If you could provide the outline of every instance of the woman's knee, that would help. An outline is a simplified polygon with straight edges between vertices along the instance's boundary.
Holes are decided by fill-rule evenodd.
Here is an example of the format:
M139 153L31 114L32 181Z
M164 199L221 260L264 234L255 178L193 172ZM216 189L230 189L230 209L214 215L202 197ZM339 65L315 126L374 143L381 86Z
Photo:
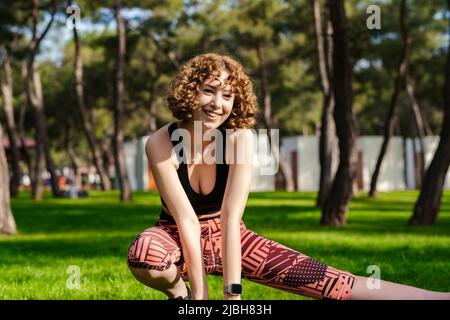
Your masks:
M172 287L179 281L180 277L180 273L175 265L171 265L170 267L165 270L156 270L152 269L136 268L129 266L131 272L137 280L146 285L153 288L163 290Z
M176 266L173 266L178 263L181 258L181 252L179 244L174 240L163 230L154 227L147 230L140 234L131 244L128 251L128 265L133 274L137 274L138 276L153 279L157 279L176 274Z

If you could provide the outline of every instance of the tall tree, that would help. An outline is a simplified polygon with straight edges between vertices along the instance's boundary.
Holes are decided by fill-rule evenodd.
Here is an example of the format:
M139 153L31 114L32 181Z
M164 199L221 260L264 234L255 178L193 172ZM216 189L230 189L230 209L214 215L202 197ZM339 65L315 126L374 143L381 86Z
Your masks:
M320 169L319 191L316 201L317 206L321 207L331 186L332 180L332 158L333 144L335 131L333 118L334 98L332 84L330 80L332 69L332 41L330 37L332 34L332 26L329 17L328 7L326 7L325 18L323 24L321 17L321 8L319 0L311 0L314 14L314 23L316 42L317 57L319 68L319 72L323 95L323 106L321 119L319 147ZM322 29L325 28L325 37Z
M445 80L443 90L443 100L444 118L441 131L439 144L432 161L426 172L418 199L415 205L413 214L408 223L411 225L420 225L433 224L437 218L441 203L443 190L446 174L449 168L450 162L450 40L447 51L447 60L445 70ZM450 0L447 0L448 10L450 10Z
M26 86L23 86L22 95L22 102L19 109L18 126L18 131L20 142L20 150L26 164L28 172L32 185L34 185L35 178L34 174L32 156L27 148L26 140L25 125L25 121L27 109L27 90ZM26 61L21 61L21 78L25 84L27 80L27 65Z
M408 70L405 76L407 93L410 101L411 108L413 112L414 124L417 138L418 138L420 149L420 162L419 173L418 188L420 188L425 170L424 168L425 164L425 154L424 135L425 137L424 123L420 107L415 94L415 83L414 79L410 75Z
M87 139L94 165L100 177L100 179L102 190L111 190L111 183L107 173L104 168L104 165L101 153L99 149L98 142L95 136L93 124L87 110L85 100L83 80L83 65L80 41L76 27L74 27L73 32L75 48L75 61L74 65L75 81L75 90L84 131Z
M16 224L12 212L10 203L9 180L9 171L4 148L2 143L3 139L3 129L0 123L0 234L14 235L17 231L16 228Z
M265 54L265 50L264 45L262 41L258 41L256 49L259 62L260 73L261 81L261 91L263 99L264 117L264 123L269 133L277 126L274 124L276 123L272 115L272 103L268 80L268 74L266 64ZM285 189L286 191L291 192L295 189L293 176L292 171L280 152L278 145L271 142L271 135L269 134L268 137L272 152L275 157L276 163L279 163L280 171L284 178L286 184Z
M51 5L50 20L40 36L37 35L37 27L40 9L39 0L33 0L32 15L32 36L29 48L29 54L27 66L26 90L28 103L32 106L34 113L36 132L35 136L36 142L36 157L34 175L35 179L32 188L32 197L36 200L41 200L43 196L43 187L41 175L45 166L50 173L51 179L51 185L53 196L59 196L59 191L56 174L53 161L51 157L44 110L44 104L42 88L40 77L35 62L35 58L39 50L39 46L49 30L53 22L56 11L56 4L54 0L51 1Z
M113 145L117 179L119 183L121 193L120 196L121 201L131 201L131 188L126 169L125 155L124 150L124 137L122 125L123 112L124 108L123 102L124 98L124 62L126 51L126 39L124 19L121 15L121 0L115 0L115 12L117 36L117 50L115 74L114 107L114 130Z
M322 213L321 224L340 226L346 224L346 216L348 209L348 203L352 195L352 188L353 182L356 176L357 160L357 153L356 144L358 131L352 108L353 102L352 77L352 66L350 61L346 25L346 14L343 0L328 0L327 4L329 8L333 30L333 83L335 102L335 107L333 113L334 119L336 126L336 131L339 141L339 165L330 190L323 206Z
M73 130L74 126L70 125L69 120L67 118L65 128L65 147L69 160L69 165L73 170L73 174L72 179L73 177L77 189L80 189L82 185L82 181L80 169L81 166L79 156L78 158L77 153L75 150L74 144L74 140L71 133Z
M382 163L395 128L397 119L396 110L398 97L401 89L402 81L404 81L408 63L408 55L411 41L405 21L407 12L406 11L406 0L401 0L400 7L400 25L403 45L397 69L397 73L394 82L394 87L384 125L383 136L383 140L371 181L369 194L371 197L375 197L377 192L377 183L381 168Z
M9 140L11 158L12 174L10 189L10 193L13 198L17 195L20 184L20 179L21 175L19 163L20 159L19 144L19 138L14 117L13 98L13 85L11 65L11 55L2 47L5 54L5 56L3 60L2 71L0 71L0 84L3 97L3 104L6 121L6 129Z
M230 13L230 17L225 16L226 23L233 22L230 28L233 32L234 40L241 44L242 49L246 48L252 52L251 54L256 53L255 57L256 63L256 73L260 81L259 86L261 94L263 114L262 120L268 132L277 127L277 122L275 113L273 109L272 93L273 89L273 82L269 84L269 78L274 78L268 68L276 63L271 57L270 52L273 57L273 47L279 39L278 37L281 32L277 33L275 18L277 14L281 14L283 10L283 5L278 1L249 1L241 0L236 3L236 5ZM272 143L271 135L269 133L268 137L272 154L274 155L275 161L279 166L279 171L285 182L285 190L289 192L294 191L295 187L292 171L288 163L280 152L279 147L276 143ZM287 59L286 55L276 59ZM214 29L218 27L213 24Z

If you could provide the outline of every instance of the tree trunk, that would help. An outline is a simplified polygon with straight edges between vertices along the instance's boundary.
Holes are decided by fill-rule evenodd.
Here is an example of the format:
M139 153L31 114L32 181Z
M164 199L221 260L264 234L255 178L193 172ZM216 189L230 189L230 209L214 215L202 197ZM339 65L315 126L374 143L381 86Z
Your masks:
M149 132L151 133L155 132L158 128L157 129L156 116L156 109L157 103L156 105L156 100L152 99L152 100L149 105Z
M69 158L70 165L73 169L74 175L73 177L76 184L77 190L80 190L82 186L80 167L81 167L79 158L78 158L74 149L74 146L73 141L70 135L70 126L67 122L65 132L66 136L65 143L67 154Z
M333 85L335 101L335 106L333 114L336 126L336 131L339 141L339 165L330 190L323 205L321 223L323 225L331 225L340 226L346 224L346 216L348 209L348 203L352 195L352 188L353 182L356 176L357 160L357 151L356 147L357 135L357 127L352 108L353 99L352 82L352 67L350 62L347 35L346 34L346 15L343 0L329 0L328 3L333 29Z
M430 127L428 120L424 113L424 110L421 109L421 117L423 121L424 127L425 136L433 135L433 132Z
M257 53L259 61L260 68L261 86L262 95L264 100L264 122L268 131L268 138L272 153L275 158L275 163L279 164L281 173L285 181L286 185L286 191L291 192L295 190L293 175L288 163L285 160L281 154L278 145L272 142L270 132L274 127L274 123L273 119L271 115L271 97L270 90L268 84L268 80L267 69L266 65L265 60L264 48L262 42L259 42L257 46Z
M108 132L107 132L105 136L106 137L103 137L100 143L101 143L101 149L105 172L107 172L110 177L111 175L111 167L115 166L114 161L114 153L112 150L113 138L113 134Z
M41 131L39 128L40 121L37 120L39 116L36 112L35 107L33 106L32 97L33 95L29 77L33 77L27 67L27 74L26 85L27 97L28 103L34 108L36 129L35 130L35 161L32 175L35 179L32 179L31 188L31 195L34 200L42 200L44 191L44 187L43 183L42 174L45 168L45 159L42 146L41 137ZM34 102L37 103L37 101Z
M11 67L10 62L11 58L7 55L3 65L3 72L0 78L0 84L2 92L4 105L4 110L6 121L6 129L10 144L12 172L12 178L10 182L10 195L13 197L17 196L21 180L21 175L19 163L20 159L20 154L18 146L19 142L16 125L14 117L13 102L13 87Z
M321 118L319 147L320 171L319 192L316 201L318 208L322 206L327 195L332 182L332 158L333 144L335 131L333 118L334 98L330 84L330 76L332 68L332 62L330 58L332 53L332 45L329 37L332 33L332 26L329 18L328 9L324 23L327 35L323 37L320 4L320 0L312 0L312 4L314 13L314 21L316 40L317 53L318 57L319 71L323 94L323 108Z
M420 177L418 183L418 188L420 188L422 183L423 176L425 171L425 162L424 137L424 128L422 116L419 104L415 96L414 81L409 75L408 71L406 74L406 87L414 117L414 121L415 129L417 133L417 136L419 140L421 161L420 168Z
M151 82L152 80L151 86L149 92L150 90L149 104L148 102L149 108L148 117L149 117L148 121L149 127L149 132L152 133L156 131L157 129L156 116L156 112L157 102L155 98L156 98L156 83L157 79L152 79Z
M101 186L102 190L108 191L111 190L111 183L108 175L105 171L102 157L98 146L98 142L95 136L93 125L88 115L88 112L85 105L83 82L83 65L81 53L79 37L76 28L73 29L75 46L75 89L77 97L79 109L83 126L88 142L94 165L100 177Z
M115 11L117 30L117 37L118 43L117 52L116 67L114 107L114 133L113 144L114 154L117 176L121 192L120 197L121 200L126 202L131 201L131 189L126 168L124 145L124 137L122 125L123 111L124 79L124 60L126 52L125 24L121 15L121 0L115 0Z
M157 48L158 52L165 56L175 69L179 69L181 65L175 53L175 52L167 50L160 42L152 33L151 31L147 33L147 34L153 42Z
M53 22L56 11L56 4L54 0L51 2L52 6L51 18L42 34L38 38L37 33L37 27L39 15L39 0L33 0L32 23L32 37L29 48L29 57L27 65L27 72L26 89L28 102L32 107L34 111L35 124L36 128L36 150L35 179L32 194L34 200L41 200L43 196L43 189L41 177L42 169L42 160L45 159L46 166L51 176L51 188L54 197L59 196L59 190L57 182L57 178L50 152L48 136L46 128L44 110L44 104L40 77L36 69L35 62L35 57L38 52L40 44L50 28Z
M400 60L397 69L397 74L394 81L394 90L390 102L389 108L384 125L383 141L372 177L370 187L369 196L375 197L377 192L377 183L381 168L382 163L395 127L396 113L395 115L399 91L400 93L401 84L404 79L408 62L408 53L411 40L408 33L405 23L406 9L406 0L401 0L400 7L400 21L403 44Z
M39 163L42 161L41 156L45 161L45 165L50 174L50 179L52 193L54 197L60 196L60 194L57 182L57 177L53 161L50 152L49 140L46 127L46 122L44 112L44 106L40 76L33 66L30 76L31 75L33 83L33 90L30 85L29 88L30 94L35 96L31 99L34 110L36 133L36 150L41 150L37 154L36 161L39 165L36 165L35 176L37 176L43 171ZM36 197L36 201L42 199L42 189L39 197ZM32 89L34 93L31 92Z
M0 234L5 235L13 235L17 233L16 224L12 212L10 203L9 180L9 171L4 148L2 143L3 139L3 129L0 123Z
M70 144L68 148L68 154L70 161L71 167L73 168L74 172L74 178L77 189L79 191L82 187L82 179L80 169L80 161L78 157L77 156L72 144Z
M441 203L443 190L446 174L449 168L450 162L450 45L448 45L447 60L445 72L445 81L443 90L444 112L444 119L441 131L439 144L432 161L426 172L421 189L420 194L414 208L414 212L408 223L411 225L426 225L433 224L437 218ZM450 10L450 0L447 0L448 8Z
M157 130L156 115L157 102L156 97L156 84L160 76L153 77L152 75L149 75L148 81L150 84L149 88L148 115L148 132L151 134ZM143 66L145 70L150 70L149 59L143 59ZM157 67L160 63L158 57L159 57L158 50L154 57L154 62ZM158 71L155 72L158 73ZM159 46L158 49L159 51Z
M21 104L19 114L19 119L18 126L20 142L20 151L22 156L23 156L26 163L29 176L31 181L31 184L33 187L35 178L33 166L32 162L32 158L29 151L28 151L25 139L25 132L24 127L25 117L27 106L26 98L27 96L27 90L25 85L22 93L24 98L23 101L25 101ZM27 78L27 68L26 63L24 60L21 65L22 67L22 78L26 84Z

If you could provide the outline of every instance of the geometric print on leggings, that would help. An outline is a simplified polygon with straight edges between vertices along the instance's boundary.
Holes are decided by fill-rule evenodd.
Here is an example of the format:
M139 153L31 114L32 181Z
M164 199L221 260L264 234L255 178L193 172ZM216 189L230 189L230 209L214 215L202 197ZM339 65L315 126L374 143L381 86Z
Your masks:
M341 300L350 298L355 276L350 273L341 271L321 263L303 254L276 242L265 238L247 229L242 236L243 268L243 275L249 280L283 290L318 299L334 299Z
M138 235L132 243L128 251L128 265L135 268L148 269L162 271L170 267L170 265L179 261L180 260L181 252L179 245L175 239L171 238L169 234L162 228L150 228Z
M252 273L256 276L261 276L272 281L289 286L296 287L303 285L320 281L324 279L327 266L311 258L301 254L285 246L264 238L255 233L248 233L247 237L244 236L242 245L245 256L245 261L251 260L255 260L253 264L245 264L246 272ZM259 266L259 270L254 270L255 266Z
M266 278L273 279L288 286L296 287L323 280L325 276L326 266L306 256L299 256L297 252L278 244L271 244L269 252L267 256L263 273Z
M355 278L353 274L333 268L317 261L304 254L262 236L246 228L241 220L242 277L257 283L290 292L317 299L334 299L339 300L350 299ZM128 250L128 263L129 267L159 270L165 270L173 264L177 266L183 280L189 281L186 264L183 258L178 228L175 224L162 221L157 222L155 226L146 230L136 237ZM214 218L200 221L201 233L201 244L206 273L213 275L223 275L222 260L220 218Z

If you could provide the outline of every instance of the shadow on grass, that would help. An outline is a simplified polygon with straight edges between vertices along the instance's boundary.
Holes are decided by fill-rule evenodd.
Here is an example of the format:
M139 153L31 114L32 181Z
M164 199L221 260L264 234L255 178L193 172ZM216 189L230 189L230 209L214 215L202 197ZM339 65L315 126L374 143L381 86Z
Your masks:
M65 199L47 199L37 204L26 198L13 199L13 209L19 231L18 237L0 238L0 265L21 263L47 257L53 259L62 259L72 257L90 258L103 257L123 257L125 265L128 246L137 234L154 224L160 211L159 197L158 193L134 193L134 203L122 204L117 201L117 193L96 193L91 198L73 201ZM311 205L276 205L276 200L270 206L248 205L245 210L244 220L248 228L264 235L264 231L285 233L301 238L301 232L318 232L327 239L333 239L337 232L344 240L346 236L369 237L382 237L388 234L396 235L409 234L429 236L449 237L450 221L449 215L441 216L435 225L427 227L409 227L405 225L410 214L411 201L402 202L394 199L376 201L372 199L365 199L356 198L353 203L357 207L349 213L347 226L340 228L319 225L320 210L314 206L315 194L307 194L299 199ZM427 247L426 252L419 253L413 248L403 247L400 254L395 245L388 248L365 247L356 245L351 247L335 243L326 244L326 240L322 244L314 243L295 243L289 240L285 244L299 251L307 250L306 254L320 257L331 256L358 260L367 257L382 261L388 260L393 261L407 260L414 261L419 258L424 261L441 261L444 248L438 245ZM277 192L276 199L299 200L297 195ZM251 193L251 199L272 199L272 193Z
M432 226L405 226L410 216L412 202L402 202L395 199L367 199L355 198L352 202L347 225L338 229L328 226L320 226L320 209L314 206L314 194L291 194L284 192L274 192L285 199L294 200L301 200L309 205L276 204L276 200L272 200L268 205L261 205L252 201L247 206L244 213L244 220L249 228L291 232L327 232L339 230L348 234L358 235L395 234L407 234L412 233L424 235L447 236L450 228L450 218L448 214L440 216L436 224ZM154 225L161 209L158 193L134 193L134 203L124 204L118 202L116 193L96 193L91 198L72 201L65 199L47 199L43 202L35 203L27 198L13 199L13 209L20 235L39 233L51 234L65 232L69 233L86 232L126 232L137 233ZM251 193L251 199L272 199L272 193ZM443 208L442 212L449 213ZM444 203L449 202L446 197Z
M70 232L93 231L136 231L154 224L161 209L157 206L117 205L106 204L98 205L91 204L82 206L78 205L67 205L61 206L49 205L42 203L33 207L32 212L22 212L23 208L15 207L14 213L20 234L41 233L53 233Z
M0 265L18 264L24 261L33 262L40 260L46 261L54 259L81 258L123 257L124 264L126 265L127 251L135 235L131 233L123 235L111 235L104 231L97 234L81 234L73 238L69 236L56 236L50 239L45 238L29 239L10 239L1 243L0 260ZM352 245L344 243L334 242L330 236L329 245L325 245L328 240L323 240L311 242L303 242L289 238L278 240L283 244L312 257L338 257L356 261L369 258L378 261L387 261L392 262L397 260L424 261L428 263L444 261L444 253L448 251L445 244L433 244L427 245L426 250L419 250L407 244L386 247L366 246L356 243ZM264 235L264 230L259 234Z
M346 226L338 228L330 226L320 226L320 212L316 209L312 207L303 207L301 208L293 206L256 207L248 206L244 215L244 221L249 228L264 229L269 229L273 231L300 232L304 231L309 232L342 232L348 235L355 235L364 236L390 233L393 234L409 234L411 233L423 235L438 236L449 236L450 222L450 217L446 216L439 219L438 223L432 226L406 226L409 217L400 210L388 210L387 208L378 212L383 212L383 216L376 219L377 209L360 209L352 211L348 216L348 222Z

